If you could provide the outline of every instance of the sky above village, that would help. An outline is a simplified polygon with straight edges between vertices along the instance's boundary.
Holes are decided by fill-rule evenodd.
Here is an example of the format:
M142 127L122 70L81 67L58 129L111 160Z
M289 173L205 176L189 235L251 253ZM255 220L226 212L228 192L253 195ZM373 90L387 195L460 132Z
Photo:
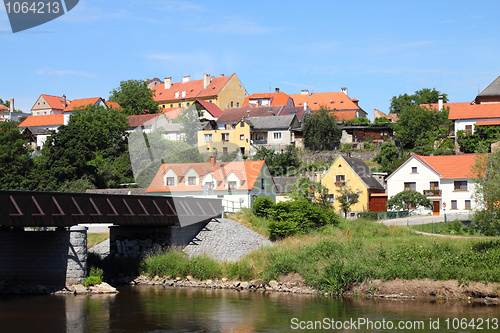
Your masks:
M40 94L65 95L70 99L93 97L108 98L111 90L118 87L121 80L172 77L173 81L181 81L183 75L191 75L191 79L202 79L205 72L214 75L236 73L249 94L273 91L276 87L288 94L299 93L303 89L319 92L340 91L341 87L347 87L349 97L359 99L359 104L373 120L373 108L388 113L391 97L406 93L410 94L422 88L434 88L448 94L450 102L470 102L500 74L500 39L499 1L383 1L314 1L210 1L130 0L80 0L75 8L58 19L22 32L12 33L4 4L0 4L0 54L1 64L0 99L14 98L16 108L28 113Z

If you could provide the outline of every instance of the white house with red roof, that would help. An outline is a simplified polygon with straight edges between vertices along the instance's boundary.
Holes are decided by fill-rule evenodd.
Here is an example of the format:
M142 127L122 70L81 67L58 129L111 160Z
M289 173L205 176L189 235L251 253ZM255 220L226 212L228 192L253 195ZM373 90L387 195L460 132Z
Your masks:
M41 94L31 109L31 113L33 116L52 115L59 114L63 114L65 108L71 101L67 100L65 95L61 96L56 96L44 94Z
M475 154L437 156L423 156L414 154L390 175L386 178L388 199L405 190L410 190L419 192L427 196L429 200L433 203L433 210L419 208L418 212L422 214L429 214L440 215L454 213L462 213L469 212L476 207L476 202L473 198L475 186L473 181L474 175L472 169L479 155Z
M212 157L211 162L203 163L178 163L172 164L166 163L162 165L146 191L148 195L160 195L185 196L209 198L223 198L223 206L229 210L250 207L254 199L259 196L267 196L276 202L276 187L265 161L252 161L218 162Z
M478 94L473 102L447 103L436 103L428 105L423 105L435 109L440 110L444 108L449 108L449 119L454 121L455 126L455 135L462 130L468 133L474 133L476 126L495 125L500 125L500 76L488 86L488 87Z
M30 136L35 149L40 150L47 139L53 132L57 132L59 126L68 124L71 116L77 108L84 107L88 105L100 105L106 108L120 108L118 103L106 101L99 97L82 99L78 99L71 101L67 100L65 96L60 97L42 94L37 100L31 110L32 115L26 118L18 127L29 131L28 135Z

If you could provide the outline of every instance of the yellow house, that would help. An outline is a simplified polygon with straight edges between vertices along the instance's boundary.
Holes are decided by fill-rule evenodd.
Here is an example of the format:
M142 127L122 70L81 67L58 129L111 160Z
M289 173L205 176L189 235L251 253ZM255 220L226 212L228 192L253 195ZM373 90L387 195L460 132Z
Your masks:
M361 159L348 157L339 156L332 164L328 170L320 179L320 183L328 189L329 201L333 203L335 211L341 211L340 204L336 199L340 194L338 191L342 183L350 187L355 192L360 191L358 202L353 204L350 209L351 213L369 211L370 209L370 195L373 193L382 193L385 191L383 186L373 177L370 169Z
M200 153L211 153L216 152L223 155L237 151L243 155L248 155L250 148L250 126L245 121L241 120L240 122L228 129L219 129L215 126L210 128L198 131L198 148Z
M172 82L172 77L166 77L164 83L159 80L154 82L152 89L155 93L154 99L158 102L161 108L172 108L187 107L193 104L197 100L205 101L216 104L222 110L233 107L238 107L242 105L244 100L248 95L246 90L237 76L234 72L231 76L225 76L222 74L218 77L211 76L208 74L204 74L204 78L200 80L191 80L191 76L184 76L181 82Z

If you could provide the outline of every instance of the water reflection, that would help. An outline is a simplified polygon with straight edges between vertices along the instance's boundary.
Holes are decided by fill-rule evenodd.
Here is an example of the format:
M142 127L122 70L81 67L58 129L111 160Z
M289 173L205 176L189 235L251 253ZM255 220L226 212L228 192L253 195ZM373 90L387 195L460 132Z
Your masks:
M326 318L345 321L350 319L367 318L373 321L379 320L394 321L421 321L426 324L425 331L429 331L429 319L440 319L439 332L458 332L452 329L446 330L444 323L445 318L500 318L500 307L462 302L442 302L357 299L336 299L313 295L296 295L273 293L260 293L180 288L165 288L158 286L120 287L120 293L116 295L74 296L43 296L15 298L0 298L0 314L1 332L213 332L292 332L292 319L302 322L322 321ZM390 332L404 332L409 330L378 330ZM493 332L498 330L482 328L481 332ZM472 332L475 330L458 330L462 332ZM374 331L360 329L356 331Z

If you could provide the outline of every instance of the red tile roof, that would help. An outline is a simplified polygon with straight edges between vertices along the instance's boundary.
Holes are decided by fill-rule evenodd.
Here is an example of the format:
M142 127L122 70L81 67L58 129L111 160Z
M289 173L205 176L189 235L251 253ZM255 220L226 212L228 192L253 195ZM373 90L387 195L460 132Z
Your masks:
M321 106L323 106L331 110L335 109L338 110L358 110L361 108L353 101L357 101L356 99L352 99L348 97L345 93L341 92L328 92L324 93L313 93L302 95L304 94L290 94L289 96L294 100L295 106L303 106L306 102L311 111L319 110Z
M233 73L231 76L217 77L212 76L209 85L204 90L204 80L194 80L183 83L182 81L172 83L170 89L165 89L165 84L158 84L153 87L155 94L154 99L159 102L168 101L190 99L214 96L218 95L222 89L235 74ZM178 92L178 97L174 97L176 92ZM181 96L184 90L185 96Z
M161 166L146 192L181 192L202 191L201 179L212 172L211 163L206 163L184 163L170 164L166 163ZM251 190L254 186L261 169L265 165L265 161L240 161L236 162L219 162L215 163L214 176L217 182L213 191L226 191L224 180L229 174L233 173L240 179L241 186L234 190ZM172 169L178 177L178 186L164 186L163 176L168 169ZM185 185L184 179L185 173L192 168L199 174L199 185Z
M201 100L197 100L194 102L197 102L201 104L211 115L218 118L221 115L222 111L216 104Z
M481 119L496 118L500 118L500 104L472 104L469 102L464 102L460 103L443 103L443 108L449 108L449 120L468 119ZM427 106L433 109L438 109L438 104L424 104L421 106Z
M459 178L467 178L474 177L471 169L475 165L477 157L482 155L475 154L455 155L433 156L423 156L415 154L412 156L414 156L439 174L440 174L442 178L448 179Z
M95 105L102 99L99 97L93 97L95 98L76 99L71 102L64 110L64 112L67 112L76 110L76 109L81 107L85 107L89 105Z
M274 92L276 93L259 93L253 94L245 98L243 102L243 105L249 104L251 100L262 99L270 99L270 105L287 105L290 99L293 106L293 99L287 94L283 92L277 92L279 93Z
M357 111L355 110L353 111L337 111L329 112L330 115L334 115L337 119L337 121L347 120L351 120L356 118L356 115Z
M63 97L41 94L38 100L40 99L40 97L43 97L51 109L55 109L62 110L66 107L63 104ZM36 101L34 106L33 104L32 110L36 105ZM67 103L69 103L69 100L67 100Z
M10 109L2 104L0 104L0 111L6 111Z
M141 115L132 115L127 117L128 121L129 127L132 128L144 125L144 123L159 116L161 114L145 114Z
M160 112L164 114L170 120L172 120L176 118L183 113L185 109L181 107L182 108L168 108L160 109Z
M54 115L46 115L34 116L30 116L23 121L18 127L28 127L45 126L60 125L64 124L64 115L62 114L58 114Z
M122 110L121 106L116 102L106 101L105 100L105 104L106 104L108 108L113 108L117 109Z
M223 110L216 123L235 123L239 122L242 118L247 117L253 117L276 116L282 111L283 105L273 106L257 106L250 104L246 104L241 107L237 108L230 108Z
M496 125L500 125L500 120L494 120L490 121L479 121L475 123L475 126L485 126Z

